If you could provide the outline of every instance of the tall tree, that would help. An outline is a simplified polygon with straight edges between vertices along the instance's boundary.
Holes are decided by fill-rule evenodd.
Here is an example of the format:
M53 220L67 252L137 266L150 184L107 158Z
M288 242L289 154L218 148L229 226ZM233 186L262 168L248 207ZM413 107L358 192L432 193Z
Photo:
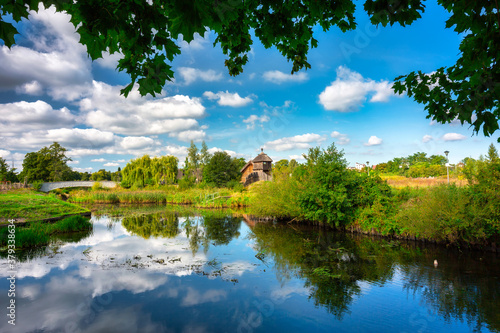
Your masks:
M208 151L208 147L205 142L206 141L202 141L202 146L200 150L200 163L204 166L208 164L211 157L211 155Z
M15 42L16 27L8 21L12 19L17 22L29 18L29 10L38 10L40 3L47 7L54 4L56 11L68 13L90 57L94 60L102 57L103 52L122 53L116 69L130 74L132 82L121 91L127 96L136 82L142 95L160 93L167 80L171 82L174 73L166 61L170 62L182 52L178 44L181 35L186 42L192 41L196 33L203 36L206 30L215 32L215 44L219 44L223 52L228 58L225 63L231 76L242 73L253 43L252 34L256 36L266 48L276 47L283 56L292 63L291 74L311 67L308 61L308 50L318 47L318 41L314 37L314 31L327 30L335 26L344 32L356 29L354 0L324 1L311 0L225 1L202 0L196 1L174 0L129 1L99 0L73 1L34 0L30 1L3 1L0 5L0 39L10 48ZM427 74L419 71L398 77L393 89L398 93L406 93L420 103L424 104L429 117L443 123L458 120L472 125L475 133L482 129L485 135L491 135L499 128L500 110L500 73L499 56L500 30L499 1L481 0L437 0L438 4L450 13L445 28L452 28L463 37L459 49L460 53L456 63L448 67L441 67ZM364 9L374 25L409 25L421 18L425 10L424 0L364 0Z
M27 180L28 182L39 181L51 181L70 180L65 178L71 175L71 169L66 163L72 159L66 157L65 153L67 149L63 147L55 141L50 147L44 147L37 152L31 152L26 154L23 163L23 170L20 174L19 177L21 181Z

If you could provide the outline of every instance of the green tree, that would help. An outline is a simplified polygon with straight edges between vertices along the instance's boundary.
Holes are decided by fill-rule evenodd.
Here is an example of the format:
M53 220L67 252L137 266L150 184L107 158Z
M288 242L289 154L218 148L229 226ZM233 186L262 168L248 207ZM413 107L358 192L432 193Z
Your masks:
M108 171L104 169L101 169L96 172L92 173L91 178L91 180L98 181L110 181L112 176L110 171Z
M215 32L215 44L219 44L223 53L229 58L224 62L231 76L242 73L253 43L252 34L256 36L266 48L276 47L285 58L292 63L292 74L311 67L308 61L309 50L319 45L313 34L317 26L326 31L335 26L344 32L356 29L355 12L356 6L353 0L327 1L298 0L240 1L233 0L221 1L206 0L194 1L175 0L129 1L99 0L72 1L35 0L2 2L0 6L0 39L10 48L15 42L16 28L5 19L12 19L17 22L28 18L29 9L37 11L40 3L47 7L54 5L57 11L68 13L91 59L101 58L104 52L121 52L122 56L116 68L130 75L132 82L121 91L127 96L137 82L141 95L160 93L167 80L171 81L174 73L166 61L170 62L181 53L178 41L181 34L186 42L192 41L196 32L202 36L207 30ZM472 125L476 134L482 127L484 135L492 135L499 127L500 66L498 59L500 22L498 1L438 0L438 4L450 13L445 28L452 28L463 37L459 49L459 56L455 64L437 69L428 74L419 71L398 77L393 87L397 93L406 93L420 103L424 104L430 118L442 123L458 120ZM426 9L423 0L396 1L392 0L364 0L364 9L374 25L410 25L421 17Z
M178 159L175 157L170 155L166 156L150 158L149 155L145 155L139 158L134 159L127 163L123 170L121 170L122 180L122 186L127 187L134 185L141 187L148 185L166 184L173 183L177 174L177 169Z
M230 157L226 152L221 152L219 151L214 153L209 162L205 167L203 171L203 178L206 183L211 183L219 187L226 186L229 181L234 180L238 180L240 176L238 165L235 160Z
M0 158L0 182L5 181L15 182L19 182L18 176L15 172L16 168L9 168L8 164L7 164L6 160L1 157Z
M202 141L202 146L200 150L199 159L201 164L204 166L208 164L211 157L211 155L208 151L208 147L205 142L206 141Z
M55 141L50 147L44 147L37 152L31 152L26 154L23 163L23 170L19 176L22 182L25 178L28 182L39 181L53 181L70 180L72 171L67 162L72 160L65 155L67 149L63 147Z

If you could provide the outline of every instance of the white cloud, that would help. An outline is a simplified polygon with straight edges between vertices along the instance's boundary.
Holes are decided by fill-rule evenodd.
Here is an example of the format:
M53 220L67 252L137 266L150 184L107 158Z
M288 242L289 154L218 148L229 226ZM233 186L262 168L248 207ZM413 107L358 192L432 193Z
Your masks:
M382 144L383 140L382 139L375 136L371 136L368 141L368 142L363 144L366 146L373 146Z
M166 146L165 150L167 153L168 154L173 155L178 157L181 156L187 156L187 148L189 147L174 145L170 145Z
M103 158L99 158L97 159L92 159L91 162L99 162L103 163L101 162L106 162L107 160Z
M188 85L199 80L207 82L220 81L223 77L222 73L219 73L213 70L208 70L204 71L196 68L186 67L181 67L177 69L178 74L183 78L185 84Z
M62 127L73 126L76 122L76 117L65 107L55 111L50 104L40 100L35 102L27 102L23 101L14 103L0 104L0 130L1 136L16 136L26 132L47 129L52 129Z
M246 128L247 130L251 130L255 129L255 126L257 122L260 122L261 125L266 122L269 122L270 118L269 116L265 115L260 116L260 117L256 115L250 115L248 118L243 120L243 122L247 124Z
M91 68L91 62L87 56L84 45L79 44L79 37L76 33L73 25L69 22L70 16L62 13L56 13L52 7L46 10L42 9L38 12L30 12L29 23L25 24L26 28L22 35L32 44L30 48L16 45L9 49L4 45L0 46L0 89L8 90L15 89L19 92L29 94L38 95L45 91L53 98L59 100L74 100L80 98L87 90L92 79Z
M4 158L4 159L10 155L11 154L10 151L6 150L0 149L0 157Z
M95 59L95 63L99 64L101 67L110 69L115 70L118 64L118 62L123 56L123 54L116 52L112 54L109 54L108 52L104 52L106 53L103 53L103 57L96 60Z
M461 134L457 133L447 133L442 136L442 140L447 141L458 141L465 140L467 137Z
M124 137L120 144L124 149L142 149L150 147L154 144L154 140L150 138L141 136L141 137Z
M307 73L302 72L293 74L287 74L277 70L272 70L274 71L267 71L263 74L263 78L267 81L274 82L272 83L280 84L286 82L302 82L307 81L308 77Z
M337 77L319 96L319 103L327 110L346 112L356 111L366 100L369 94L373 94L368 102L387 102L390 96L394 95L391 88L392 84L387 81L376 82L370 79L365 79L359 73L352 71L345 67L341 66L337 68Z
M66 128L59 128L61 129L42 130L23 133L16 137L8 137L4 139L4 143L8 146L14 149L34 149L38 150L44 146L49 146L54 142L58 142L62 146L68 149L73 150L77 149L94 150L115 145L116 136L112 133L93 129L84 129L74 128L70 129Z
M161 98L143 97L135 90L126 98L118 93L121 87L94 81L92 96L84 99L80 103L81 111L86 112L85 119L87 124L98 129L107 130L126 135L150 135L176 132L199 129L198 119L206 116L205 108L201 103L200 99L182 95Z
M230 150L224 150L220 148L216 147L211 147L213 148L209 148L208 151L210 154L214 154L216 152L226 152L229 156L234 157L239 156L243 156L243 154L238 154L234 151Z
M183 39L182 34L180 37L178 46L179 45L183 50L201 50L205 48L205 46L209 44L210 40L210 31L206 31L203 37L197 33L194 34L194 39L189 43L188 43Z
M77 167L73 167L72 169L79 172L90 172L94 169L92 167L82 168Z
M206 134L205 131L201 130L191 130L187 131L184 131L170 134L169 137L174 137L181 141L188 142L192 140L195 142L200 142L206 138Z
M264 148L276 151L283 151L295 149L307 149L312 147L310 143L316 143L318 144L326 140L325 136L320 135L312 133L307 133L309 134L298 135L291 137L287 137L268 142L264 146Z
M430 135L424 135L422 139L422 142L425 143L429 142L429 141L433 140L433 137Z
M303 155L289 155L289 159L293 159L297 161L304 161L305 159Z
M68 161L67 164L70 164L75 165L80 163L80 161L76 160L71 160L73 161Z
M249 96L243 98L237 93L229 93L228 91L224 92L220 91L218 93L214 93L210 91L206 91L203 95L210 100L217 100L217 103L222 106L239 107L245 106L253 102L252 98Z
M38 81L34 80L34 81L26 83L20 86L16 87L16 92L18 93L32 95L41 95L43 92L43 88L42 86Z
M119 166L121 165L119 163L109 162L107 163L105 163L104 166L110 167L114 167Z
M345 145L350 143L350 138L348 138L347 134L341 134L341 133L337 131L334 131L331 133L331 137L337 139L336 142L337 144L341 145Z

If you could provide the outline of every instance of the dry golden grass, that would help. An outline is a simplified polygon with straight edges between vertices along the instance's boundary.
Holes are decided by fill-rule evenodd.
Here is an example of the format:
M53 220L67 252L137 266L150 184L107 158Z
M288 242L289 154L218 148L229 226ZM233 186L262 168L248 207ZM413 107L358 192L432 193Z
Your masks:
M396 188L409 187L426 187L435 186L441 184L447 184L447 176L442 177L426 178L407 178L403 176L381 176L382 179L387 180L388 185ZM454 184L458 186L463 186L467 184L467 179L462 179L454 178L450 177L450 183Z

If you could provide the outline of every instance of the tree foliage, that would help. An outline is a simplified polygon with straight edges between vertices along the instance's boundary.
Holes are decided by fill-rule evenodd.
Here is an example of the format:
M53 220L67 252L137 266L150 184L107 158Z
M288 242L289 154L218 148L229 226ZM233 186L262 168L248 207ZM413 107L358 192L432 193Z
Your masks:
M67 162L72 160L65 155L67 150L55 141L51 146L43 148L36 152L27 153L23 161L23 170L18 177L23 181L25 180L30 183L36 181L51 181L72 180L73 176L73 172L67 164Z
M178 159L172 155L150 158L149 155L145 155L139 158L131 160L124 168L121 172L123 179L121 184L126 187L134 186L143 187L147 185L170 184L175 182L177 171Z
M319 26L324 32L336 26L343 32L356 29L354 0L331 1L299 0L286 1L272 0L267 1L207 0L194 1L176 0L127 1L101 0L72 1L66 0L47 0L3 1L0 7L0 37L9 48L15 43L16 27L4 19L11 18L16 22L28 18L29 10L38 10L40 3L47 7L54 5L57 11L69 13L82 43L93 60L100 58L104 52L123 54L116 68L129 74L132 82L121 91L127 96L137 82L141 95L160 93L167 80L172 81L174 73L169 63L181 53L179 45L180 35L187 42L191 42L196 34L204 35L205 31L213 31L217 37L213 45L219 45L226 56L225 64L231 76L241 74L253 42L253 33L266 48L275 47L291 64L291 74L311 67L308 58L309 50L318 46L318 41L314 37L314 29ZM441 67L428 74L418 71L397 78L393 89L399 93L405 92L418 102L424 104L430 118L442 123L458 120L472 125L476 133L482 128L484 135L490 135L497 130L500 117L499 102L500 91L498 55L500 36L500 22L498 1L437 0L439 4L451 14L445 25L464 36L459 48L460 54L456 63L448 67ZM425 10L424 0L365 0L364 9L374 25L409 25L420 18Z
M206 183L210 183L215 185L218 187L223 187L227 186L230 181L234 181L240 179L239 167L240 169L240 164L237 159L233 159L225 152L215 152L211 158L208 164L204 167L203 172L203 178Z
M13 182L17 182L19 181L16 173L15 172L16 169L12 167L9 167L6 160L1 157L0 158L0 182L7 181Z

